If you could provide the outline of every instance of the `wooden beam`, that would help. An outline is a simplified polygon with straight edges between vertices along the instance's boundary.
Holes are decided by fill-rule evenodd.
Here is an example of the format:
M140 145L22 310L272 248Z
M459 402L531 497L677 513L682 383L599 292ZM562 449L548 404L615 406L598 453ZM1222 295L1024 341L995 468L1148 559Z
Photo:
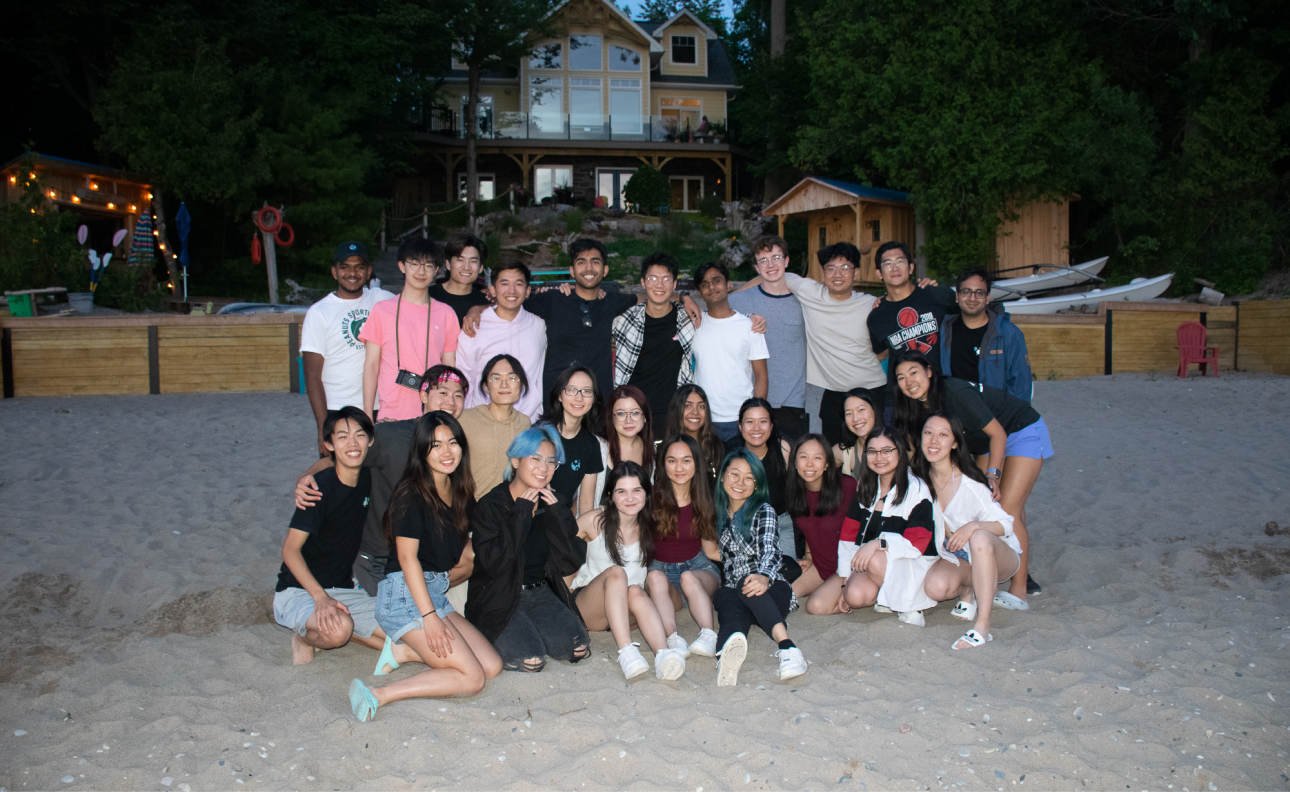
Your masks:
M732 187L731 176L732 166L729 154L722 156L712 156L711 160L717 164L722 170L724 175L725 193L725 198L726 202L732 201Z

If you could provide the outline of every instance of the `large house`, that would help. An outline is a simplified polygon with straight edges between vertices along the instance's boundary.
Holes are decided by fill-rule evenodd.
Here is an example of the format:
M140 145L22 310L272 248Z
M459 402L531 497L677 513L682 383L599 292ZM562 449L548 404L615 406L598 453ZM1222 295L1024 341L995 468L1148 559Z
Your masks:
M702 197L716 195L728 201L739 194L739 152L726 129L728 104L737 92L733 69L717 33L687 9L662 22L635 21L609 0L566 0L553 11L553 37L534 38L535 53L523 62L482 76L477 144L480 198L491 198L517 186L539 201L570 189L575 200L602 198L606 206L622 208L624 184L643 162L659 168L671 178L671 210L694 211ZM466 197L464 124L467 72L455 59L445 76L442 92L449 110L432 114L415 140L422 153L416 174L396 180L395 214L412 214L424 204Z

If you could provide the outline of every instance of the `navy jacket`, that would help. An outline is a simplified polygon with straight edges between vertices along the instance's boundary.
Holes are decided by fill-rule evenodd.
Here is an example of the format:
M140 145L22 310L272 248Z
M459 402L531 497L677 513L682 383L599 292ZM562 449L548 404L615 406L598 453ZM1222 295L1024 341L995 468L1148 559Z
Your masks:
M988 324L982 342L978 374L980 384L1002 390L1024 401L1030 402L1033 388L1032 376L1024 333L1011 322L1007 312L997 314L987 309ZM961 318L957 315L948 315L941 324L940 359L942 372L949 372L951 368L951 338L954 327Z

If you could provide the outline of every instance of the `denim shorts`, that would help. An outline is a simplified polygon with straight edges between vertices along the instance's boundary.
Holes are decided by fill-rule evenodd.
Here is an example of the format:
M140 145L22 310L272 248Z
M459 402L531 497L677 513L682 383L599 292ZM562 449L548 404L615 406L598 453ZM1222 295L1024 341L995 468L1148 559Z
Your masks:
M681 573L688 571L708 571L717 576L719 581L721 575L721 571L712 560L701 551L697 555L688 561L673 563L666 563L655 560L650 564L650 571L663 571L668 579L678 592L682 592L680 581ZM683 604L688 606L688 602L682 593Z
M425 628L420 611L409 590L402 572L393 572L379 583L375 615L377 623L391 640L399 641L407 632ZM450 582L448 572L424 572L426 586L435 610L441 619L455 612L446 595Z
M1053 457L1054 453L1047 428L1044 421L1041 417L1038 421L1008 436L1005 457L1019 457L1043 460Z
M275 621L281 625L293 630L303 637L307 635L307 621L314 614L315 604L311 595L302 588L292 587L275 593L273 608ZM330 588L325 590L328 596L345 606L349 611L354 624L353 634L365 638L370 637L378 625L375 617L376 599L367 595L363 589Z

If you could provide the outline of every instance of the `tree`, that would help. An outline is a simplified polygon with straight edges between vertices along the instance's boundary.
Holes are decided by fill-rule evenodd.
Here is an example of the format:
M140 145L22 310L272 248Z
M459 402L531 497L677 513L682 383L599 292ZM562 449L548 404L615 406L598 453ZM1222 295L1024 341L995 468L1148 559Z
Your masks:
M467 104L465 118L468 222L473 230L475 223L475 203L478 193L476 142L478 127L479 86L483 72L490 67L502 68L516 65L534 52L533 41L549 33L552 23L550 15L554 7L552 0L460 0L452 5L443 23L451 38L453 57L467 67Z
M624 196L627 202L646 214L657 214L660 207L669 205L671 190L669 178L658 169L645 163L637 169L624 186Z

